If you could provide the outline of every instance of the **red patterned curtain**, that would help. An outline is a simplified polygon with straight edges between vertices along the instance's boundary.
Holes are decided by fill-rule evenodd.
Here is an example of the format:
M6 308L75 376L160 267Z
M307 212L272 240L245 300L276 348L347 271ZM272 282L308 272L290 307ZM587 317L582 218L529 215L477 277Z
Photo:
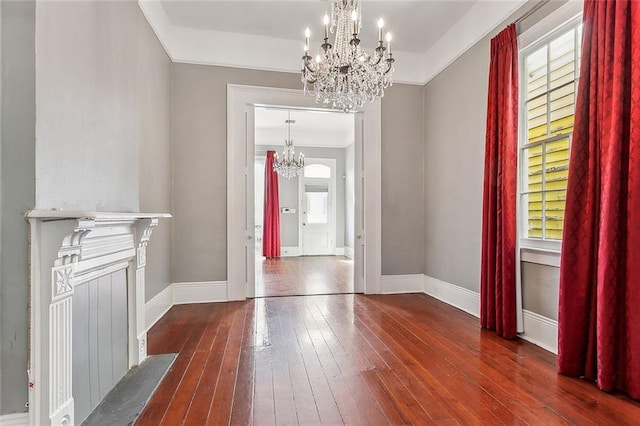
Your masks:
M496 331L500 336L513 339L517 335L516 315L516 265L515 261L516 239L516 194L518 134L518 52L515 25L513 23L491 40L491 56L489 80L485 156L483 210L481 283L481 327Z
M587 0L584 4L582 59L570 164L564 227L560 277L558 370L562 373L596 380L599 388L608 391L617 389L626 391L632 398L640 399L640 1Z
M278 175L273 169L275 151L267 151L265 165L264 203L263 228L263 256L268 258L280 256L280 229L279 202Z

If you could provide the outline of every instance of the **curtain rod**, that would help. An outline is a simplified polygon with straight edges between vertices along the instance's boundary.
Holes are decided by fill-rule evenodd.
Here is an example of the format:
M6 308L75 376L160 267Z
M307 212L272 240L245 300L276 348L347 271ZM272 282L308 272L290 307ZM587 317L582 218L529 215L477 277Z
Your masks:
M542 0L538 2L538 3L516 20L515 19L514 24L518 24L523 21L529 17L542 7L551 1L549 0Z

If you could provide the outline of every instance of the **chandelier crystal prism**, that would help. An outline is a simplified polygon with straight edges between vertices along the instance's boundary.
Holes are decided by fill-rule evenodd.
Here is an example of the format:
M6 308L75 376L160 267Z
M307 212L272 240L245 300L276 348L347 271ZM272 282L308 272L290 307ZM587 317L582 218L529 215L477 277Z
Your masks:
M359 36L361 25L361 11L360 0L331 0L331 15L324 15L324 42L318 55L313 59L310 53L310 29L305 29L305 53L303 57L302 80L305 92L315 97L317 102L327 107L331 107L347 112L361 108L365 103L374 101L376 97L383 97L385 89L393 84L391 75L394 71L394 60L391 50L391 34L387 33L384 41L382 36L384 24L382 18L378 22L378 44L371 55L361 48ZM335 33L334 44L329 43L329 33Z
M282 158L280 158L276 151L273 166L273 170L279 175L287 179L291 179L295 177L300 173L304 166L304 154L299 153L297 160L295 157L295 153L293 145L293 141L291 138L291 124L295 124L295 120L291 120L290 113L288 111L288 118L285 122L288 126L288 137L285 141L284 150L283 148Z

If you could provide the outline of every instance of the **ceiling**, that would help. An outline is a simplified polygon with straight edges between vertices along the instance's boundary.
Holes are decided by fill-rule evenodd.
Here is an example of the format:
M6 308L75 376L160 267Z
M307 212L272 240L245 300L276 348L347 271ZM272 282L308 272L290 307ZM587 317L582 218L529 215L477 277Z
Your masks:
M178 26L235 33L240 33L285 39L299 40L302 46L304 29L308 26L312 32L312 40L318 49L321 42L320 36L323 30L322 21L323 15L331 10L328 2L317 1L185 1L170 0L161 2L171 24ZM385 30L392 32L394 39L393 47L398 50L420 53L426 52L440 36L469 10L475 1L440 1L419 2L413 1L365 1L362 6L363 33L361 39L370 49L377 42L377 21L381 16L386 24Z
M255 109L255 145L273 145L282 146L288 137L288 126L285 121L289 118L296 121L291 124L291 138L294 142L295 147L307 146L343 148L354 142L354 115L337 112L310 110L289 110L278 108L260 107Z
M208 0L138 0L138 4L173 62L204 64L295 73L300 73L304 28L310 27L312 52L319 51L322 17L331 8L328 0L251 1L237 0L228 1ZM375 45L377 37L376 21L381 16L385 21L385 30L393 34L393 51L396 60L394 82L421 85L426 83L473 45L495 29L528 2L527 9L535 6L537 0L423 0L405 1L361 0L363 27L361 38L365 48L370 49Z

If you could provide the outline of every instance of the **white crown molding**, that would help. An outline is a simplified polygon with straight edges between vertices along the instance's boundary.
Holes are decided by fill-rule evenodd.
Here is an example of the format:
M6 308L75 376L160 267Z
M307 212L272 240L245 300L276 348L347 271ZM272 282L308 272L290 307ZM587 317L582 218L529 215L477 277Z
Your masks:
M173 62L175 54L175 49L171 43L174 39L173 34L173 27L162 5L159 1L147 0L138 0L139 7L163 47L165 51Z
M155 0L137 0L140 8L168 55L173 62L231 67L269 71L296 73L300 73L303 41L217 31L177 26L171 23L161 3ZM495 28L528 0L494 1L479 1L435 43L424 54L404 51L395 51L394 56L398 65L394 74L394 82L406 84L424 85Z
M425 68L424 85L449 66L459 57L487 35L529 0L510 0L508 1L477 1L460 20L455 23L438 41L431 46L425 54L427 58L438 58L428 61Z

